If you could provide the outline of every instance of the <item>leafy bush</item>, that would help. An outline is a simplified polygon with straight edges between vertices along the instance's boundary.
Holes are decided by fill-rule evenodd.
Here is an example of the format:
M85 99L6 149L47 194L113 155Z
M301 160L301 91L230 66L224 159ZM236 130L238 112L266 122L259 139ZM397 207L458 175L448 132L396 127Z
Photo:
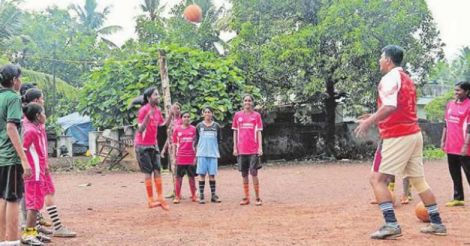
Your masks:
M428 104L425 107L426 116L428 120L433 121L443 121L444 119L445 113L445 109L447 104L453 97L453 91L451 91L447 93L434 99Z
M445 152L443 150L432 145L429 145L425 147L423 153L424 158L428 160L440 160L445 158L446 156Z
M218 57L213 53L192 49L173 46L159 47L166 51L172 101L179 101L183 106L183 110L189 110L195 118L203 106L210 106L215 109L214 116L220 121L226 121L241 105L241 94L246 93L253 93L256 98L259 94L258 89L245 83L242 75L242 71L234 66L231 60ZM135 113L135 109L128 110L128 106L132 100L150 86L157 86L161 93L161 85L158 58L158 51L156 47L147 48L140 46L135 52L131 55L127 55L127 59L123 60L107 59L102 67L92 72L81 93L79 107L84 114L90 115L96 127L108 128L131 123L129 115Z

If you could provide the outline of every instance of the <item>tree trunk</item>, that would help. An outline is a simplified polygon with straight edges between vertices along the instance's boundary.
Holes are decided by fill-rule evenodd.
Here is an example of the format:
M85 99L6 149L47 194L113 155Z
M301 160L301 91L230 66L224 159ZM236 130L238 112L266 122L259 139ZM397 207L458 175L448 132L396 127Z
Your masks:
M164 51L160 49L158 50L159 54L160 73L162 84L162 89L164 106L165 114L168 116L170 112L171 102L170 85L169 81L167 65L166 60L166 55Z
M335 82L330 80L326 82L327 95L328 96L325 101L326 116L325 123L326 132L325 137L325 153L327 157L335 157L335 151L334 147L335 143L335 126L336 108L337 104L336 101L336 97L334 87Z

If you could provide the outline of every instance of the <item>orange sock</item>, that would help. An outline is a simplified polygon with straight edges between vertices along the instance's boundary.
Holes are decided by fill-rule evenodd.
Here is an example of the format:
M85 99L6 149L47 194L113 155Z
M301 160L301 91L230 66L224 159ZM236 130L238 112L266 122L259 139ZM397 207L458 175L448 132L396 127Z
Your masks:
M243 186L244 191L245 195L245 198L249 198L249 183L244 183Z
M155 185L157 193L158 198L159 200L163 200L162 183L162 179L161 177L157 177L156 179L155 177Z
M254 189L257 200L259 197L259 184L253 184Z
M149 179L145 179L145 183L147 194L147 196L148 202L152 202L153 200L153 195L152 182L151 178L147 178Z

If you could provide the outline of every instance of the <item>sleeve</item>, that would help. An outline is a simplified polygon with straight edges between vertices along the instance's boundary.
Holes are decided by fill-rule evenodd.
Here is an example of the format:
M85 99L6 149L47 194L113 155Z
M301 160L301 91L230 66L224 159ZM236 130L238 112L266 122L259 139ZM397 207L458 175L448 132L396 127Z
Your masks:
M236 113L233 118L232 123L232 129L234 130L238 130L238 114Z
M383 77L380 83L379 88L379 95L383 105L397 107L397 102L398 94L401 84L400 73L396 70L392 71L388 74Z
M22 112L21 99L18 97L16 97L9 100L7 106L7 122L16 123L16 124L20 124L23 113Z
M23 139L23 148L25 152L28 152L30 147L35 139L36 138L36 134L33 132L35 131L27 130L24 132Z
M470 105L467 109L466 116L466 124L469 125L470 125ZM446 116L447 114L447 109L446 111Z
M138 124L142 124L143 121L147 113L147 111L145 107L143 107L139 109L137 119Z
M216 124L217 132L217 141L219 145L222 141L221 127L220 126L217 122Z
M256 119L257 130L260 131L264 130L263 129L263 125L261 117L261 116L258 112Z

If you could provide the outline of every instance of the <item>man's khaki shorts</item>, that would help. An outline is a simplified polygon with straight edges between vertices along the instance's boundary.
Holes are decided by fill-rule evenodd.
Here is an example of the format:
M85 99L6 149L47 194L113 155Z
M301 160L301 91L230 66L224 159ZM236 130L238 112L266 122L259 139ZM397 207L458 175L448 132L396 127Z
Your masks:
M422 133L419 132L414 134L395 138L384 139L379 146L375 155L372 171L392 175L402 175L405 177L424 177L423 158L423 140Z

